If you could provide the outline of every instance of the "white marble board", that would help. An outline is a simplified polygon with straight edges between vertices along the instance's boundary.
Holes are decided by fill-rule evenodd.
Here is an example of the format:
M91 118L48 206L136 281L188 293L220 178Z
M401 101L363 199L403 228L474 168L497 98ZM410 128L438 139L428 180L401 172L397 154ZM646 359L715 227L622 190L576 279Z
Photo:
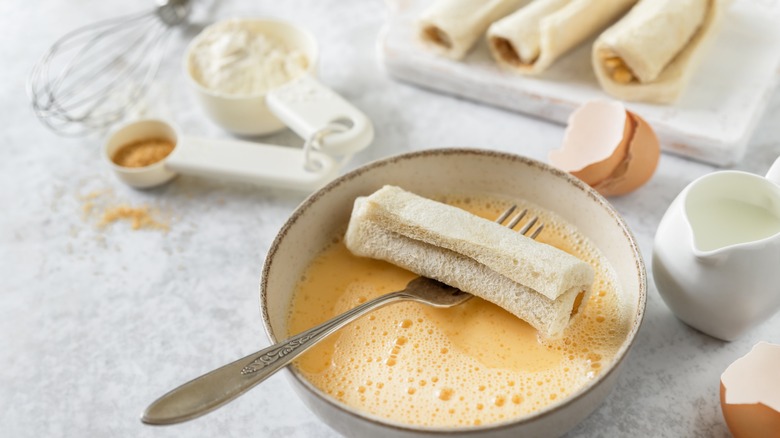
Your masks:
M736 163L744 156L750 137L780 77L780 0L735 0L731 5L720 30L680 100L672 105L628 103L629 108L642 116L655 128L665 151L720 166ZM462 62L442 58L427 52L415 38L415 19L429 2L424 0L388 0L391 11L378 45L381 59L389 74L398 79L431 89L535 116L549 121L564 124L572 111L583 102L597 98L610 98L600 88L591 67L590 57L591 41L585 43L557 61L549 70L539 77L525 77L500 69L491 57L484 38Z

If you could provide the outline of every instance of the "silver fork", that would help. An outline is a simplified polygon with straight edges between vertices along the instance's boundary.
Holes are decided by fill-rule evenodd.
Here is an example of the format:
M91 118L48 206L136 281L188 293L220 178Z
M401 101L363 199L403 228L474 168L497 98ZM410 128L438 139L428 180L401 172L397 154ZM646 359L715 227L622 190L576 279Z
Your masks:
M144 412L141 419L144 423L156 425L172 424L190 420L205 414L233 400L269 377L326 337L367 313L389 304L401 301L413 301L441 308L453 307L471 299L473 295L427 277L417 277L408 283L403 290L386 294L362 304L319 325L278 343L214 370L174 389L153 402ZM538 217L534 217L518 231L526 236L538 222ZM512 206L500 215L496 222L502 224L515 212L517 206ZM527 214L527 210L522 210L506 226L513 229ZM544 227L542 223L528 237L535 239Z

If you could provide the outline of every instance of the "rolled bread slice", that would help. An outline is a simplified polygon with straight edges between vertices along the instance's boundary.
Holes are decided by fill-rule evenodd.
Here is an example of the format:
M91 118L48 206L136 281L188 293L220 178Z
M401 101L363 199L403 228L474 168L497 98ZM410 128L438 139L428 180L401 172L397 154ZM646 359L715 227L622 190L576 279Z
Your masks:
M682 93L706 50L713 40L730 0L642 0L619 21L601 34L593 44L591 59L595 74L602 88L611 95L624 100L660 103L671 103L678 99Z
M638 0L535 0L534 2L495 22L489 28L487 34L489 47L493 56L500 65L521 74L538 74L544 71L561 56L604 28L625 13Z
M529 323L544 337L556 337L562 333L576 308L590 290L594 275L593 269L586 263L551 246L539 243L505 227L478 217L461 209L426 199L391 186L387 186L368 197L356 200L345 239L347 247L356 255L385 260L421 275L435 279L473 294L496 304ZM549 298L516 278L522 278L556 298ZM494 263L496 258L506 258L508 263ZM546 286L542 277L551 282L555 287L539 287ZM399 215L386 215L388 208ZM428 224L421 233L419 223ZM455 230L455 237L445 229ZM424 210L425 214L419 214L418 208ZM555 276L556 268L561 275ZM527 269L524 275L518 272Z
M419 38L426 47L437 54L456 60L461 59L484 34L490 24L512 12L529 0L437 0L423 12L417 23Z

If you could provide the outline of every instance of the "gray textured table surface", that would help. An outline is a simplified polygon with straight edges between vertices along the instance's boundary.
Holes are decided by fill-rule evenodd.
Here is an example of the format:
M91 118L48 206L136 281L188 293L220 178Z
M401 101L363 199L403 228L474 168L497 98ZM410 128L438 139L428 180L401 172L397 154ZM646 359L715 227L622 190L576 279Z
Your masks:
M3 436L125 436L148 437L199 436L265 436L330 437L336 434L309 412L291 391L282 373L227 407L188 424L164 428L144 427L137 418L142 409L165 390L209 369L267 345L259 317L257 287L261 264L274 234L303 197L266 189L183 177L160 189L136 192L117 181L102 163L98 153L102 136L69 140L51 134L34 119L24 91L25 79L34 61L58 36L80 24L140 9L142 2L85 0L57 1L0 1L0 103L2 159L0 163L0 346L0 422ZM375 42L386 12L380 1L224 1L209 12L202 9L198 20L236 15L283 17L313 30L321 45L320 78L367 112L376 125L376 142L351 163L351 167L391 154L440 146L470 146L515 152L540 159L561 141L563 128L526 117L432 93L388 79L375 58ZM780 313L736 342L724 343L692 330L676 320L660 298L651 281L646 320L615 391L598 410L571 432L569 436L728 436L717 397L719 374L760 339L780 343ZM613 201L635 233L647 261L650 257L654 232L667 205L688 182L714 168L664 154L655 178L637 193ZM198 30L194 26L172 37L169 54L148 103L150 113L171 115L187 133L225 138L226 134L207 120L184 85L179 64L184 45ZM748 155L738 168L763 174L780 151L780 92L775 94L752 139ZM124 203L150 206L169 223L170 231L131 230L126 222L100 227L95 210ZM296 146L300 141L288 131L263 140Z

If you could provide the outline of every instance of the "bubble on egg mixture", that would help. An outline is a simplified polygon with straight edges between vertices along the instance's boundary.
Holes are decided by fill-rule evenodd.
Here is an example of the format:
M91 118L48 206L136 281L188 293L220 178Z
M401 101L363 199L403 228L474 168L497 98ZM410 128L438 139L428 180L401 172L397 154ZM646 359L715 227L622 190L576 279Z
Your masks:
M560 248L591 264L597 273L593 289L561 339L540 341L532 327L496 306L480 299L474 299L450 309L437 309L417 303L403 302L384 307L349 325L296 360L296 367L319 389L346 404L378 416L401 423L428 426L484 425L503 421L532 413L562 400L600 374L613 359L629 330L628 318L620 310L617 286L611 267L594 246L571 226L552 214L527 203L518 207L530 209L528 217L539 216L545 227L537 240ZM288 325L292 335L382 294L402 289L415 275L384 262L352 256L339 240L320 254L297 286ZM469 196L445 198L446 202L492 220L511 204L500 199Z

